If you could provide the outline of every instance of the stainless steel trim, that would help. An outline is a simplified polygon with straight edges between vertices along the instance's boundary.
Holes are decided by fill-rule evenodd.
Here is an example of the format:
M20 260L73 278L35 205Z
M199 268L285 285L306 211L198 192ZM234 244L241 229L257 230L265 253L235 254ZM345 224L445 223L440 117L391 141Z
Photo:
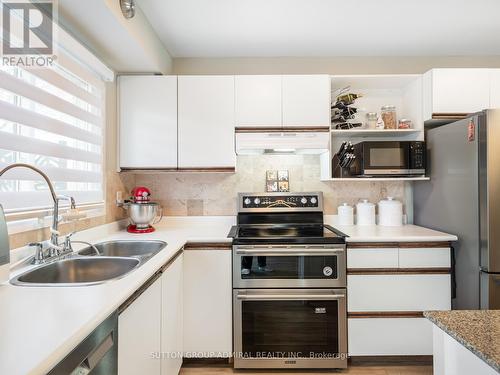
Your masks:
M235 353L234 362L234 368L347 368L347 314L346 289L303 289L299 290L287 289L243 289L241 290L233 290L233 315L234 349ZM249 299L253 296L263 297L269 300L284 300L275 298L272 296L287 296L291 299L293 298L306 300L315 299L328 299L334 295L339 301L338 309L339 345L339 351L341 356L337 358L247 358L243 355L242 338L242 304L245 300L240 297L243 295Z
M237 299L246 300L306 300L304 299L311 300L324 300L322 299L335 300L345 298L345 294L335 294L329 295L319 294L315 295L311 294L296 294L290 295L284 294L278 295L280 294L276 294L248 295L240 294L238 293L236 297Z
M244 246L233 246L233 288L335 288L346 286L346 254L345 245L321 245L317 248L308 250L315 245L266 245ZM241 276L241 258L244 256L251 256L251 254L258 256L285 256L298 257L321 256L335 256L337 259L337 279L332 279L243 279Z
M323 192L268 192L266 193L238 193L238 212L244 212L248 213L257 212L323 212ZM273 196L286 196L297 196L301 197L305 195L313 195L317 196L318 200L318 207L285 207L281 208L279 207L275 207L271 209L266 207L258 208L243 208L243 198L248 196L252 197Z
M299 249L285 249L281 250L270 248L268 250L264 249L244 250L236 250L236 255L247 255L270 256L307 256L330 255L334 255L346 251L342 249L319 249L315 250Z
M500 158L500 110L486 110L484 116L477 117L476 128L480 128L478 134L480 154L479 163L479 180L480 192L479 196L480 206L480 256L480 266L483 271L494 273L500 273L500 234L498 230L500 226L500 172L499 168Z
M426 173L425 169L368 169L368 168L363 171L364 176L365 175L418 175L423 175Z

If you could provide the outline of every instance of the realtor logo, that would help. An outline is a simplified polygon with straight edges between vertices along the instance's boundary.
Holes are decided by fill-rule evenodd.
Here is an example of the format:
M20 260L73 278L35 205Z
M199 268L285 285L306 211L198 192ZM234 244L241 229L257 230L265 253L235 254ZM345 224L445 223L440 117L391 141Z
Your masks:
M55 6L54 1L49 0L29 1L24 1L20 0L14 1L2 0L2 12L3 34L2 49L3 55L2 60L4 65L12 65L24 67L45 67L52 64L54 57L54 14Z

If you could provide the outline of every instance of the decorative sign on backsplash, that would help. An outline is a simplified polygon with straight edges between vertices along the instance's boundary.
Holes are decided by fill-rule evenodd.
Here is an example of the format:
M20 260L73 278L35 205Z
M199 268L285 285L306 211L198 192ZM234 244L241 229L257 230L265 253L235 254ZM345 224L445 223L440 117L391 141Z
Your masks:
M288 170L268 170L266 173L266 192L289 192L289 174Z

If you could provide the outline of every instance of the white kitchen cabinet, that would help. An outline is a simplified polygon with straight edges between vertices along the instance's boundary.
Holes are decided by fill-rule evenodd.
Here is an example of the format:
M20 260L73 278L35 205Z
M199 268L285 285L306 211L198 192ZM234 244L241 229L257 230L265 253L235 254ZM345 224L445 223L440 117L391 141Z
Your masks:
M279 75L241 75L235 77L235 105L236 127L282 126L282 77Z
M432 355L432 323L425 318L355 318L353 319L348 319L348 347L349 355L354 356L400 355Z
M119 167L133 169L162 168L166 169L177 168L177 76L120 76L118 80L119 126Z
M283 123L284 126L330 126L330 121L331 113L330 109L331 105L331 81L329 75L284 75L282 79L282 89Z
M174 375L179 373L182 364L183 342L183 253L172 263L168 266L161 278L162 286L161 343L161 350L163 354L161 362L161 375Z
M500 108L500 69L491 69L490 72L490 104L489 108Z
M161 371L161 360L153 358L153 354L161 352L161 312L162 282L159 278L150 286L129 306L119 315L118 322L118 375L135 375L139 374L160 375Z
M373 274L369 275L347 275L348 303L348 311L352 312L381 311L414 311L437 310L449 310L451 307L451 278L449 274L396 274L382 275Z
M435 248L432 247L428 248L399 248L399 268L447 268L451 267L451 253L449 247Z
M498 372L479 357L437 326L433 326L433 374L438 375L469 375L473 374L484 375L498 375Z
M234 168L236 158L234 144L235 111L234 102L234 76L178 76L178 136L179 158L178 163L180 169L227 168Z
M184 255L184 355L188 357L196 355L202 355L210 357L230 357L232 350L232 293L231 270L231 250L185 250Z
M398 268L398 248L353 248L347 247L347 268L353 269L360 268Z
M424 120L430 120L434 114L473 113L490 107L490 69L479 69L455 68L453 69L432 69L424 74Z

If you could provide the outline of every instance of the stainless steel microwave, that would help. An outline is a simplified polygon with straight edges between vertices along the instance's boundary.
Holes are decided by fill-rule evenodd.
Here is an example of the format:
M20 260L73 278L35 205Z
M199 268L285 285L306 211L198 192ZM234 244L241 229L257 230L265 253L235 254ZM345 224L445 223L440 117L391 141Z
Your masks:
M421 141L364 141L354 145L355 160L350 170L350 174L356 176L364 176L368 177L375 176L424 176L426 172L426 149L425 142Z

